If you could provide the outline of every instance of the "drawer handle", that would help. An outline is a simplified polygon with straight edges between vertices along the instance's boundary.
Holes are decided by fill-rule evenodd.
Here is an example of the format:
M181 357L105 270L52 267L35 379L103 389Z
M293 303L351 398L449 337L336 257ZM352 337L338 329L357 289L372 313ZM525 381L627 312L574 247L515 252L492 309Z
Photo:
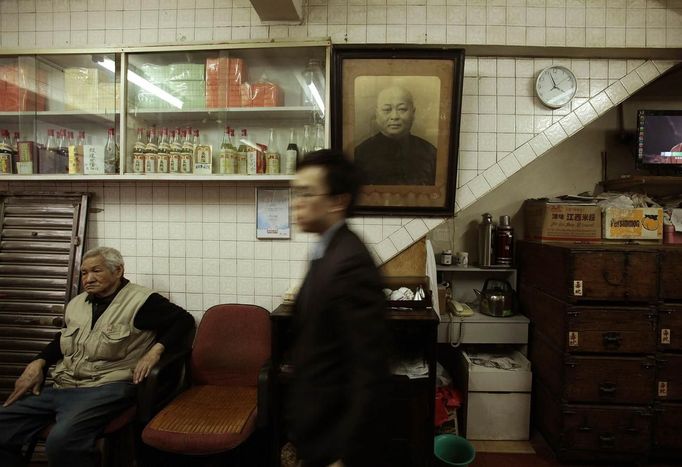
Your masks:
M583 432L591 432L592 430L593 429L589 426L585 425L578 427L578 431Z
M619 286L623 285L624 279L624 275L622 275L620 281L615 281L611 280L607 271L603 271L602 276L603 274L603 278L608 285L615 286Z
M615 394L617 386L615 383L607 382L606 383L602 383L599 387L599 391L601 395L608 396L612 396Z
M617 332L607 332L603 334L603 342L605 347L609 348L619 348L622 340L622 336Z
M15 324L26 324L26 325L34 323L33 322L33 320L29 318L15 318L14 321Z
M615 436L612 434L600 434L599 437L599 441L601 446L606 447L613 447L615 443Z

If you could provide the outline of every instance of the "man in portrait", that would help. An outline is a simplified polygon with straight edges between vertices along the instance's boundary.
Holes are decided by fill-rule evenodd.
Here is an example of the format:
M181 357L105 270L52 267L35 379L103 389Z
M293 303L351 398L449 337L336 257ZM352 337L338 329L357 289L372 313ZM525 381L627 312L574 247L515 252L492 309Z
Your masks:
M416 111L411 92L399 86L391 86L384 89L378 94L375 115L375 119L380 132L363 141L355 148L354 155L355 163L363 175L365 185L431 185L435 184L436 166L436 148L426 140L411 134Z

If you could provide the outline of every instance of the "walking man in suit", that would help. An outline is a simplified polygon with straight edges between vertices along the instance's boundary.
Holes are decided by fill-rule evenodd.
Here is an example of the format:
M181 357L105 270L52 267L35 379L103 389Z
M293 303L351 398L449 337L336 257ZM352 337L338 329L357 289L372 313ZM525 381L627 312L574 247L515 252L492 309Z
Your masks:
M381 405L388 376L387 330L384 318L385 303L380 276L368 251L362 242L347 226L345 220L352 210L360 184L355 166L338 151L324 149L309 153L299 165L293 187L294 196L293 207L296 222L302 231L318 234L319 238L311 264L294 306L292 355L294 371L287 411L291 438L296 448L302 467L379 467L385 465L381 460Z

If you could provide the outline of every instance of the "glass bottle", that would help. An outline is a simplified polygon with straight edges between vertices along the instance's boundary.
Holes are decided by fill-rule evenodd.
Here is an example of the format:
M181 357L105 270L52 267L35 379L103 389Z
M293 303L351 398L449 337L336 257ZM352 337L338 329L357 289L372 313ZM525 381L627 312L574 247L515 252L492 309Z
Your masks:
M78 137L77 144L78 146L82 146L86 145L85 131L81 131L83 130L79 131L79 135Z
M248 172L247 168L248 156L249 150L251 149L245 142L248 138L248 134L247 129L241 129L240 142L237 151L237 170L238 174L242 175L246 175Z
M188 129L183 130L183 142L181 150L181 157L180 172L184 174L191 174L193 171L193 154L194 150L192 142L191 127L186 128Z
M157 157L157 168L159 173L169 173L170 146L168 139L168 128L162 128L161 135L158 148Z
M145 133L144 128L138 128L137 133L137 139L133 147L132 164L127 166L128 168L127 170L137 174L143 174L145 167L145 162L146 142L144 141Z
M298 155L298 162L300 162L305 155L313 150L313 142L312 129L311 125L305 124L303 130L303 137L302 146L300 151Z
M176 130L171 131L172 140L170 146L170 150L169 173L180 173L181 169L182 142L181 139L181 129L177 128Z
M291 175L295 174L298 158L299 151L298 146L296 142L296 132L294 128L291 128L290 133L288 145L286 149L286 157L284 163L284 174Z
M280 174L281 166L281 160L279 152L277 151L275 139L275 132L274 128L270 128L269 132L269 136L267 149L266 156L266 174L273 175Z
M76 144L73 131L68 131L68 146L73 146Z
M150 130L149 140L145 148L145 173L157 173L157 166L156 162L158 151L158 146L157 133L156 128L152 127Z
M59 132L59 141L57 146L56 155L57 153L56 161L56 165L55 169L56 173L68 173L68 148L66 138L66 130L62 129Z
M325 145L325 142L324 127L321 123L317 123L316 126L315 142L313 148L315 151L319 150L324 149Z
M13 154L10 136L8 130L2 129L0 132L0 174L11 174Z
M224 131L223 138L220 149L218 173L223 174L234 174L235 170L233 154L233 146L231 140L231 130L229 126L226 126Z
M115 140L115 129L111 127L108 131L107 141L105 145L104 154L104 168L105 174L114 174L118 173L118 157L116 145Z

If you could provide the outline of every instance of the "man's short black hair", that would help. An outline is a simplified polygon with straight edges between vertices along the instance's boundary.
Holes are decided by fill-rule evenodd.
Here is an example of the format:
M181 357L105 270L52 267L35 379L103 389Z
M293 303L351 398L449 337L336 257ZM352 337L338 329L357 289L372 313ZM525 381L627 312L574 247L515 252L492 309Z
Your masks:
M353 162L344 156L341 151L333 149L323 149L307 153L298 165L297 170L300 170L306 167L321 167L325 169L326 176L325 179L330 195L335 195L346 194L350 195L350 200L345 215L350 216L353 211L361 183L361 178L358 170Z

